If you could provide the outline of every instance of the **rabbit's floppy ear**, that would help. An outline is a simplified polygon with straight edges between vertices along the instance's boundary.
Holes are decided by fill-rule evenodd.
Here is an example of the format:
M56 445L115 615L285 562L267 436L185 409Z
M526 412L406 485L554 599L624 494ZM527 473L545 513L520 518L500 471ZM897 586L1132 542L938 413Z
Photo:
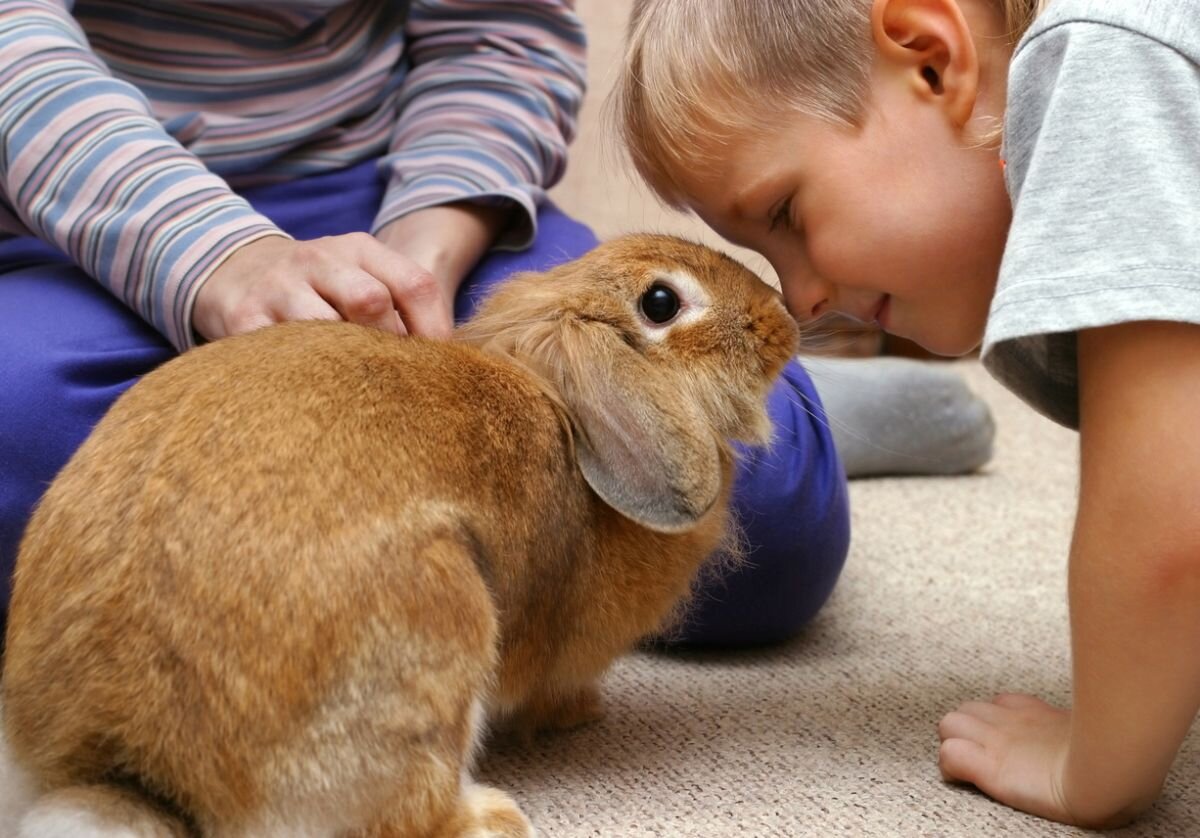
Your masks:
M651 529L668 533L689 529L714 505L720 491L721 465L717 436L696 405L673 387L656 366L628 346L611 327L599 322L570 318L557 321L534 345L531 359L552 382L575 430L577 458L584 478L601 499L623 515Z

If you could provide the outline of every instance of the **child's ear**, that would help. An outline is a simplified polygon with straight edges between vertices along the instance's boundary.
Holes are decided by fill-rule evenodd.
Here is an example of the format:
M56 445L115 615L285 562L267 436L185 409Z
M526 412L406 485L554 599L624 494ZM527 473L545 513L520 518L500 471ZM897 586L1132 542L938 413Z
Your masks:
M971 117L979 91L980 63L969 26L956 0L874 0L871 16L872 35L881 58L911 83L914 93L926 101L939 104L957 127L964 127Z

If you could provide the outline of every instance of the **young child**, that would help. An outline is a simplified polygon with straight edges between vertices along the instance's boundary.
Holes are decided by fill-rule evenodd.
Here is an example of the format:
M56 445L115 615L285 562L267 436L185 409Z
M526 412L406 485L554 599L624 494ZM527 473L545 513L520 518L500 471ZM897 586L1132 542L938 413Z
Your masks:
M1132 818L1153 802L1200 704L1200 513L1196 490L1200 445L1194 430L1200 410L1200 4L1195 0L762 0L641 0L634 15L615 107L636 167L666 202L693 210L724 237L762 253L777 269L789 309L802 321L836 310L873 322L942 354L963 354L982 344L984 364L1045 416L1080 429L1082 481L1069 565L1074 681L1072 708L1057 709L1030 695L1008 695L965 704L941 720L940 766L945 778L972 783L1003 803L1051 819L1088 826L1109 826Z

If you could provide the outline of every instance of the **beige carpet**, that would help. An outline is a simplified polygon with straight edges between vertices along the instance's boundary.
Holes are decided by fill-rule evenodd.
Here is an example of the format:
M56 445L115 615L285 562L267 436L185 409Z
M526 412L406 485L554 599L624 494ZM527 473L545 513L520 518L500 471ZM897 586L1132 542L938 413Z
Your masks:
M847 569L831 602L803 637L783 648L735 654L671 656L639 654L619 664L607 682L608 718L595 726L540 742L531 748L487 755L483 777L512 791L547 836L1028 836L1081 834L1002 808L971 790L943 784L936 769L936 721L959 702L1010 689L1029 690L1063 703L1070 688L1064 570L1076 481L1075 436L1034 415L999 388L971 361L958 366L995 410L999 427L996 458L983 474L967 478L872 480L853 483L853 543ZM614 175L614 155L598 121L629 0L579 0L592 42L591 93L568 177L553 196L605 236L632 229L680 232L716 241L690 221L664 213L628 178ZM1171 838L1200 835L1200 745L1194 736L1183 749L1162 799L1136 826L1111 834Z

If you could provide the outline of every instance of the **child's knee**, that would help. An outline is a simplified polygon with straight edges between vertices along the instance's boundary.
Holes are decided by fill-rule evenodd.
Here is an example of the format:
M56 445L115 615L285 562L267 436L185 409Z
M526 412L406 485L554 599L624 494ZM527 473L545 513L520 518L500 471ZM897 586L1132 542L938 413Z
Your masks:
M783 426L776 416L778 438L771 450L747 453L735 492L735 507L744 555L738 564L702 584L680 636L683 643L727 646L763 644L786 640L803 629L827 601L839 577L850 546L850 521L848 495L844 475L829 436L803 421Z
M743 513L745 555L736 566L702 583L678 639L688 645L745 646L768 644L788 640L809 624L832 594L850 550L850 509L844 483L835 479L821 496L805 498L790 515L781 511L767 518Z
M849 516L845 503L837 502L830 507L825 528L811 537L789 544L778 542L751 546L743 564L700 588L683 624L673 640L688 645L743 646L777 643L794 637L810 623L829 598L841 573L849 547Z

